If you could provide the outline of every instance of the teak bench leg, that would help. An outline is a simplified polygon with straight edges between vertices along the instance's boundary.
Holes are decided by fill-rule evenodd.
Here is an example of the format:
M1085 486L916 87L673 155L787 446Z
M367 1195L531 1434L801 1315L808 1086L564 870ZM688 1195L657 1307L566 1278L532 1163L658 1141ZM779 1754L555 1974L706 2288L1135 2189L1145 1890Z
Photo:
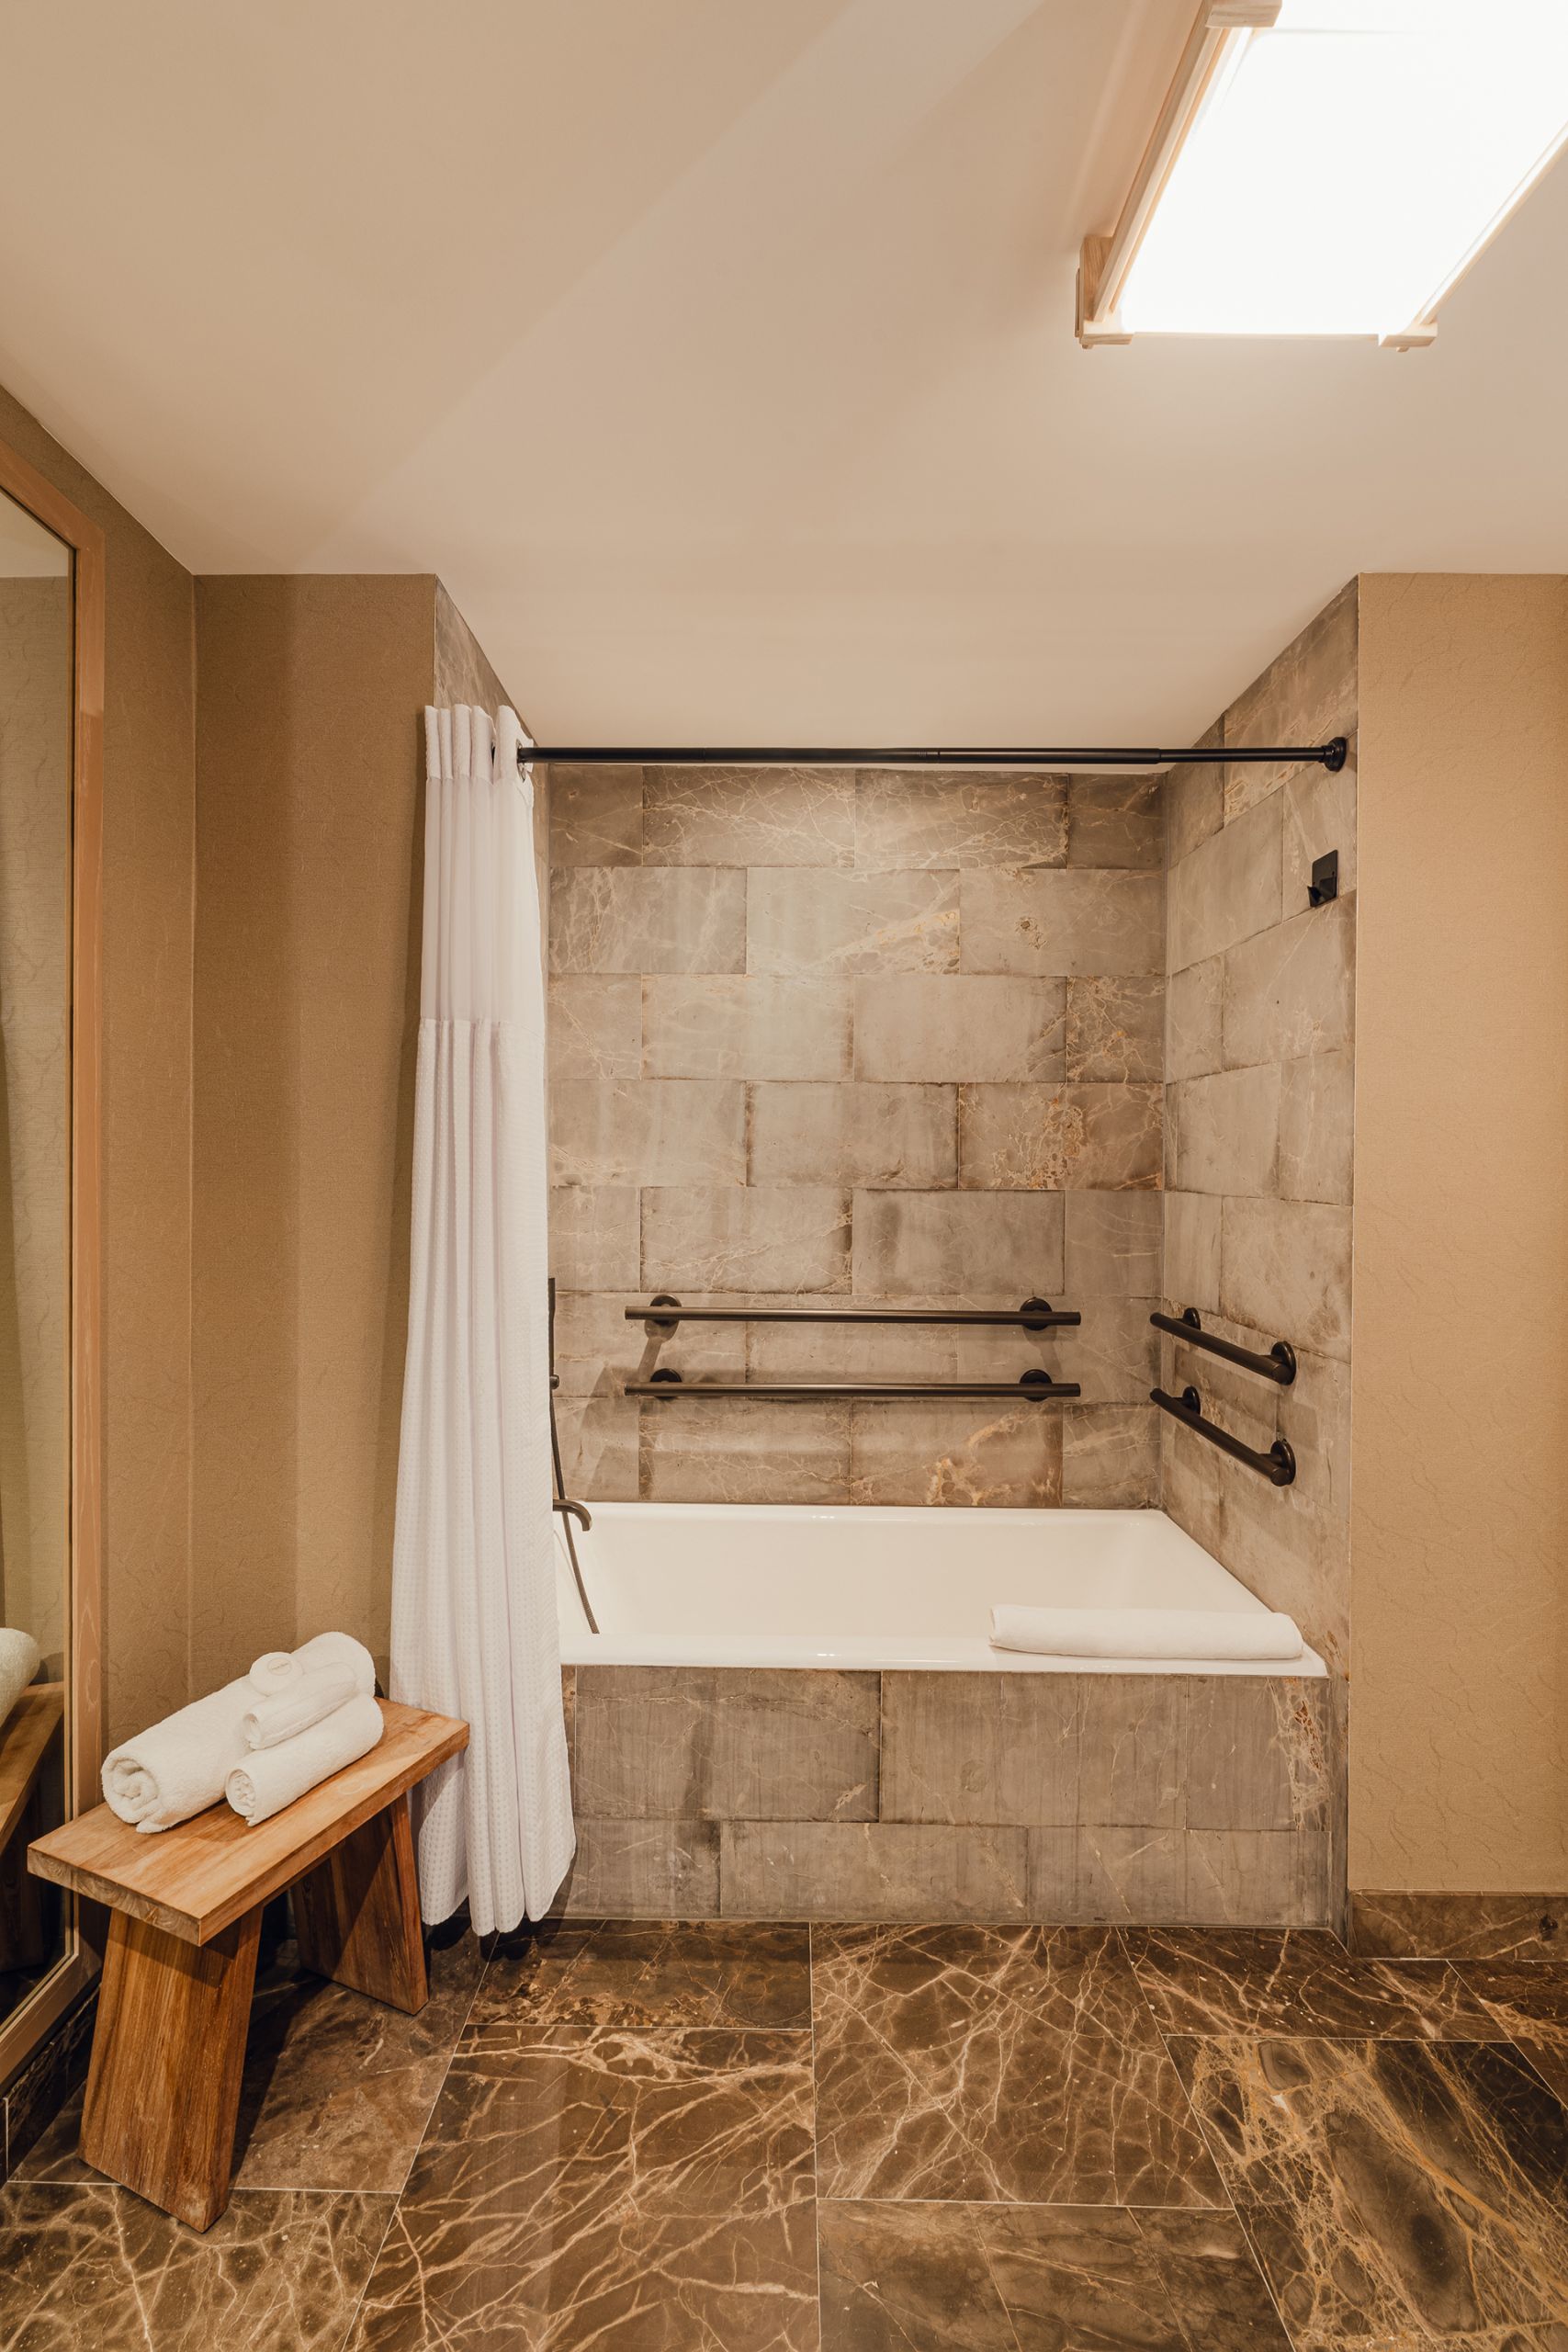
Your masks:
M413 2014L424 2006L428 1991L420 1917L415 1859L409 1801L405 1793L340 1843L291 1889L299 1959L304 1966L400 2010Z
M118 1911L111 1914L79 2146L86 2163L201 2232L224 2211L229 2199L234 2137L262 1914L257 1907L202 1947Z

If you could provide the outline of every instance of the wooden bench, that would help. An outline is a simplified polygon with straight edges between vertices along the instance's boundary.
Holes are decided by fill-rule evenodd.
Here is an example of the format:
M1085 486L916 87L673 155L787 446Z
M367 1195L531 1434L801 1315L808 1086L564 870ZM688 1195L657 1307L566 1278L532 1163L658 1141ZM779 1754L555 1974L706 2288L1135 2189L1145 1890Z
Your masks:
M300 1959L308 1968L408 2013L419 2010L428 1997L408 1791L468 1743L466 1723L383 1700L384 1736L375 1750L254 1827L222 1804L159 1835L141 1835L101 1805L30 1845L28 1864L35 1873L111 1907L79 2148L86 2163L202 2232L226 2210L262 1910L269 1897L290 1887Z

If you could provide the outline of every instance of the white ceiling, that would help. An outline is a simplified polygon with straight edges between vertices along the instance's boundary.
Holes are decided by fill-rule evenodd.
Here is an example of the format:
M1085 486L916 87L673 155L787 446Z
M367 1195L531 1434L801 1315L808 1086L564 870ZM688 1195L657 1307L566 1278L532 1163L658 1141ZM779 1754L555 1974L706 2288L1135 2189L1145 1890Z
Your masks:
M1193 0L4 0L8 125L0 153L0 378L194 571L437 571L544 740L1113 741L1190 739L1356 569L1568 570L1568 334L1561 295L1568 247L1568 165L1551 177L1447 307L1433 351L1399 356L1359 345L1152 343L1086 354L1072 338L1074 264L1082 232L1109 226L1190 18Z

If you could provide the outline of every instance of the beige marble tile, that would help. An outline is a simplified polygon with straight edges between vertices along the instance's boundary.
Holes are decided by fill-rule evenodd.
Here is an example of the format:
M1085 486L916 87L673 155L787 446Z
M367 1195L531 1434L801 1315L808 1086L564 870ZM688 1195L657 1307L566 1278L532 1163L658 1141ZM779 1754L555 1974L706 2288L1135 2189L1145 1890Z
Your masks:
M1162 968L1164 884L1160 875L1101 869L1016 868L991 874L964 873L960 879L961 967L964 972L1044 976L1155 975Z
M792 1503L833 1502L849 1498L850 1417L847 1404L726 1397L705 1401L645 1402L641 1419L639 1486L643 1498L650 1501Z
M643 855L649 865L747 867L849 867L854 850L854 778L852 770L803 767L765 769L654 767L646 769L643 794Z
M1062 1505L1069 1509L1152 1509L1158 1504L1158 1437L1156 1410L1147 1404L1068 1405L1061 1408Z
M1229 822L1201 843L1169 873L1167 949L1168 972L1176 973L1278 923L1280 914L1281 804L1274 797Z
M567 1092L584 1082L634 1082L642 1070L642 981L637 975L574 974L555 976L549 982L547 1022L549 1080L552 1102L558 1103Z
M557 868L552 876L549 935L550 966L555 972L654 973L666 972L739 972L745 968L746 922L746 876L731 869L604 867Z
M637 865L642 855L642 770L636 766L579 766L557 763L549 767L549 854L552 868Z
M699 1820L598 1821L581 1815L577 1819L577 1852L570 1875L551 1906L551 1916L599 1918L696 1919L719 1915L719 1832L717 1824Z
M750 1091L750 1177L754 1184L813 1183L941 1189L957 1182L957 1100L954 1087L935 1085L849 1082L756 1084Z
M1221 1306L1225 1315L1289 1340L1293 1345L1343 1359L1348 1356L1350 1318L1350 1215L1344 1207L1279 1201L1226 1199L1222 1211Z
M861 1820L876 1816L879 1743L879 1678L875 1673L692 1667L590 1667L577 1670L573 1796L575 1805L593 1820L672 1819Z
M1159 870L1164 865L1164 815L1161 776L1074 775L1067 779L1068 864L1077 866Z
M1187 1866L1186 1919L1192 1924L1247 1927L1321 1927L1328 1917L1325 1832L1222 1830L1190 1830L1186 1837Z
M1224 820L1224 767L1217 763L1185 765L1169 769L1163 780L1167 866L1173 866L1222 827ZM1217 722L1197 740L1199 747L1220 750L1223 744L1223 723Z
M1164 982L1158 976L1092 976L1073 977L1067 981L1065 1075L1070 1080L1091 1081L1155 1081L1166 1076L1164 1057Z
M958 964L959 914L956 875L950 872L844 874L820 868L801 870L758 868L748 876L747 968L753 973L792 977L854 976L871 973L955 971Z
M1043 1080L1060 1078L1064 1070L1066 992L1061 981L1013 978L911 974L862 978L855 981L854 1075L867 1080L918 1082Z
M549 1205L549 1267L560 1287L586 1290L609 1287L634 1289L640 1280L638 1193L631 1185L552 1188Z
M1127 1827L1178 1827L1185 1821L1190 1677L1150 1672L1124 1675L1088 1673L1080 1677L1079 1784L1077 1819L1082 1826Z
M1221 1263L1221 1201L1215 1197L1184 1193L1173 1190L1165 1196L1165 1259L1164 1293L1178 1313L1189 1305L1200 1310L1219 1308Z
M1103 1295L1153 1297L1160 1295L1164 1209L1159 1193L1143 1191L1071 1192L1065 1202L1064 1305L1076 1306L1086 1296Z
M1169 1089L1173 1140L1172 1164L1174 1187L1184 1193L1260 1194L1275 1190L1279 1146L1280 1074L1277 1065L1268 1064L1186 1080Z
M992 773L861 770L858 776L855 864L861 870L942 869L1064 865L1067 854L1066 778L1050 773L1028 771Z
M881 1812L884 1822L1074 1826L1080 1817L1080 1778L1086 1677L1055 1673L886 1672L882 1679L883 1718Z
M638 1494L638 1419L636 1402L614 1394L556 1397L557 1426L566 1492L584 1501L637 1500Z
M1353 1035L1355 901L1351 896L1293 917L1226 954L1222 999L1222 1038L1224 1063L1232 1067L1324 1053L1349 1044Z
M552 1101L550 1125L552 1180L557 1185L595 1186L742 1184L746 1174L745 1089L739 1079L584 1080L559 1090Z
M1326 1684L1320 1679L1275 1676L1184 1677L1189 1688L1189 1729L1186 1773L1186 1822L1196 1830L1323 1830L1334 1773L1327 1749Z
M1318 744L1354 729L1357 699L1359 604L1356 580L1352 579L1231 706L1224 717L1225 747L1248 744ZM1226 765L1225 808L1227 821L1273 793L1280 784L1303 774L1298 763L1262 763L1247 766Z
M556 1361L562 1397L615 1391L626 1378L644 1378L661 1363L676 1364L687 1378L702 1376L740 1380L746 1368L746 1325L739 1323L683 1323L675 1336L649 1335L644 1315L629 1320L625 1309L647 1306L648 1292L558 1292L555 1330ZM682 1294L682 1303L690 1306L739 1305L733 1295Z
M990 1190L1156 1188L1162 1178L1163 1089L1156 1085L1067 1084L1059 1086L1002 1085L963 1086L959 1091L959 1182L964 1188Z
M1280 1071L1279 1190L1282 1197L1348 1205L1352 1193L1354 1108L1354 1058L1352 1047L1348 1046L1286 1063Z
M1217 1070L1223 1067L1222 1025L1223 957L1214 955L1171 975L1166 989L1165 1078L1176 1081Z
M1332 850L1338 853L1338 888L1343 896L1356 888L1358 796L1356 738L1351 732L1346 767L1332 773L1318 765L1294 771L1285 781L1282 825L1282 895L1286 915L1305 908L1314 860Z
M1080 1295L1070 1302L1077 1306L1084 1318L1079 1329L1064 1333L1059 1356L1062 1375L1080 1384L1082 1404L1145 1404L1156 1374L1157 1335L1148 1322L1156 1299Z
M863 1298L965 1297L998 1292L1010 1276L1020 1296L1059 1295L1062 1290L1064 1219L1061 1195L1050 1193L903 1193L865 1191L854 1194L852 1290Z
M748 1327L747 1354L750 1374L754 1380L953 1381L960 1374L959 1346L964 1335L961 1328L932 1325L814 1324L786 1325L759 1321ZM1002 1343L991 1339L985 1376L992 1376ZM802 1298L801 1305L824 1303Z
M642 1194L642 1283L652 1288L676 1291L836 1291L849 1287L850 1195L832 1188L802 1185L757 1188L697 1186L646 1188Z
M724 1917L860 1921L1021 1920L1028 1914L1028 1832L1019 1827L959 1827L881 1821L863 1824L725 1823L721 1827L720 1906Z
M643 1067L646 1077L677 1079L735 1078L750 1081L835 1080L848 1077L851 1060L851 994L848 981L785 979L744 974L649 976L642 983Z
M854 1504L944 1507L1044 1508L1062 1500L1062 1427L1055 1406L956 1397L950 1400L866 1400L852 1405L850 1500ZM1008 1372L993 1362L987 1376L1006 1379ZM901 1370L894 1377L922 1377L919 1373Z
M1073 1917L1086 1923L1158 1922L1180 1918L1185 1912L1188 1840L1180 1828L1086 1824L1077 1834Z

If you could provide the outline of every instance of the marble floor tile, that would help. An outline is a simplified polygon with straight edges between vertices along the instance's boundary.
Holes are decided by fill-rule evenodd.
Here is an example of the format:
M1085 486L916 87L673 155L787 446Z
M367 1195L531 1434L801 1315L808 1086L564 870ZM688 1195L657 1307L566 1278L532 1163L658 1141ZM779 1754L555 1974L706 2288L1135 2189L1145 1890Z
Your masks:
M1568 2111L1517 2052L1505 2043L1176 2038L1170 2045L1298 2352L1371 2340L1417 2348L1434 2340L1501 2346L1511 2330L1568 2325Z
M1241 2226L1233 2216L1065 2207L842 2202L823 2205L820 2221L822 2352L1291 2352Z
M199 2235L124 2189L85 2179L75 2183L14 2183L0 2194L0 2343L20 2352L339 2352L394 2209L391 2197L273 2191L240 2192L210 2231Z
M1499 1962L1460 1962L1458 1972L1511 2041L1517 2046L1557 2095L1568 2102L1568 1965Z
M1014 1928L814 1929L813 1973L819 2185L825 2197L1204 2206L1224 2201L1218 2177L1113 1933L1094 1929Z
M1454 1969L1442 1962L1399 1962L1355 1960L1328 1931L1127 1928L1122 1937L1143 1993L1163 2031L1190 2035L1258 2033L1294 2037L1358 2036L1435 2040L1497 2040L1508 2035Z
M808 2030L810 2023L809 1932L805 1925L640 1921L626 1922L561 1921L504 1941L493 1956L470 2015L465 2046L497 2045L518 2028L547 2021L604 2027L758 2027Z

